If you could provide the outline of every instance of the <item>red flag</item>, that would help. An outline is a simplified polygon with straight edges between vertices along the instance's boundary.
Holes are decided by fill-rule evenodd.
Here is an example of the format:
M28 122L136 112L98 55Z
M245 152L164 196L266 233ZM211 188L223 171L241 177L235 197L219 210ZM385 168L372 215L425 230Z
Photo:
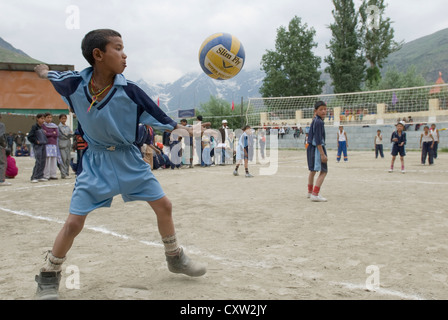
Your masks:
M232 101L232 112L234 110L235 106L234 105L234 101Z
M158 107L160 107L160 105L159 96L157 102Z

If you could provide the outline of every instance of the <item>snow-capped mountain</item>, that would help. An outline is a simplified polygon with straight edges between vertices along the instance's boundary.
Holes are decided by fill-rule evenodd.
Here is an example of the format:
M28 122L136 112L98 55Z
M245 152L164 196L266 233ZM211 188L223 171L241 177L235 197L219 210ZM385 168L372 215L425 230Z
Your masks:
M221 98L231 103L233 101L238 105L241 101L242 96L245 102L250 98L255 97L260 97L259 89L262 84L264 76L263 71L248 71L242 70L238 75L231 79L222 81L213 79L202 73L188 73L173 83L165 84L156 84L148 83L143 80L137 81L138 85L156 102L159 101L161 108L165 111L170 113L180 109L188 109L199 108L201 104L209 101L211 96Z

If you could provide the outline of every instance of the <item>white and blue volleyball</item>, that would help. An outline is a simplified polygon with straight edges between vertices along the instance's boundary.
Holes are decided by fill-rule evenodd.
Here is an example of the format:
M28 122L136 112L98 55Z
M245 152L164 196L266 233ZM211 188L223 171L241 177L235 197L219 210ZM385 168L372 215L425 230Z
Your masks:
M207 75L216 80L225 80L230 79L237 75L241 70L245 61L245 53L244 48L240 41L233 35L226 33L217 33L208 37L202 44L199 51L199 62L202 69Z

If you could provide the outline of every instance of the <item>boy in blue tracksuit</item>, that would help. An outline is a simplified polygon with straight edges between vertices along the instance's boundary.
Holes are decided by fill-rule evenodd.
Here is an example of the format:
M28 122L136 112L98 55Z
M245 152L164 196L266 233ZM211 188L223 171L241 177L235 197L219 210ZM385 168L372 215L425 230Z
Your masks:
M82 53L91 66L80 72L67 71L63 72L50 71L47 65L38 65L34 71L42 78L49 79L56 90L74 113L82 127L85 139L89 146L82 159L82 171L77 178L70 205L70 213L62 229L56 237L52 250L48 252L46 264L35 279L38 283L37 297L41 299L57 299L59 282L61 277L61 266L75 238L81 231L88 213L97 208L110 206L114 196L120 194L125 202L140 200L147 201L154 211L157 217L158 228L164 245L166 258L169 270L175 273L182 273L192 276L201 276L207 271L203 264L191 262L177 242L170 204L159 183L152 173L148 164L144 161L138 148L134 143L136 139L140 118L145 110L152 120L151 126L161 129L171 131L177 128L187 129L179 125L164 113L136 84L125 79L122 73L126 66L126 56L123 50L123 42L120 33L109 29L99 29L87 33L82 42Z

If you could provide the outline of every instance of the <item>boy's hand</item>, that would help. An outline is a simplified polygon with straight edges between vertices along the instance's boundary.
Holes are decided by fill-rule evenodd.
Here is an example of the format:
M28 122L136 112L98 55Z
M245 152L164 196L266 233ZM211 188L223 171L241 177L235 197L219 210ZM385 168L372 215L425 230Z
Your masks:
M34 69L34 70L40 78L47 79L47 75L49 71L49 67L47 65L43 64L38 64Z
M327 163L328 161L328 159L326 155L321 155L321 162L323 163Z

